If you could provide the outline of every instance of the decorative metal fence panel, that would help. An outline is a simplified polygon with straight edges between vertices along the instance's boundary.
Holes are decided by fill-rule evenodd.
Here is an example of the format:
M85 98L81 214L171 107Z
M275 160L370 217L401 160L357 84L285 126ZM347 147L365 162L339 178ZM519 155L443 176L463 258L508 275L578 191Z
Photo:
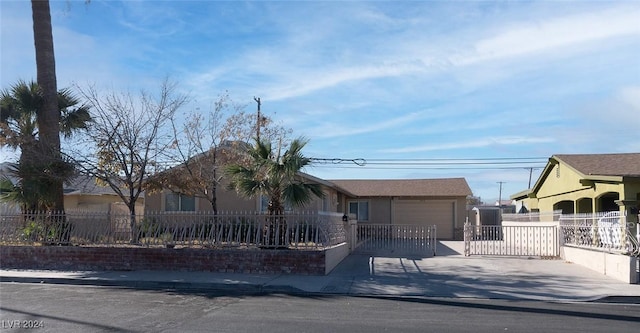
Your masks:
M431 256L436 254L436 226L416 225L401 225L360 223L351 225L355 229L353 233L355 239L353 243L355 253L362 253L384 255L399 254L408 255L420 255Z
M515 214L507 213L502 213L502 221L521 222L549 222L558 221L562 215L562 211L560 210L550 212L544 212L522 213Z
M121 246L125 244L152 246L215 248L224 247L259 247L313 249L323 248L346 242L346 233L343 225L342 214L318 212L293 213L282 215L270 215L254 213L167 212L149 213L133 218L129 215L87 212L70 212L65 214L37 213L13 214L0 216L0 243L7 245L58 244L113 246Z
M554 257L559 256L559 242L558 231L555 226L501 226L497 225L483 226L478 226L466 224L464 229L465 251L465 255L529 256L535 256Z
M632 223L626 224L626 217L622 215L617 211L593 214L579 214L563 215L560 220L560 226L563 245L593 249L605 252L614 252L636 256L640 256L640 248L637 237L633 231L637 226Z

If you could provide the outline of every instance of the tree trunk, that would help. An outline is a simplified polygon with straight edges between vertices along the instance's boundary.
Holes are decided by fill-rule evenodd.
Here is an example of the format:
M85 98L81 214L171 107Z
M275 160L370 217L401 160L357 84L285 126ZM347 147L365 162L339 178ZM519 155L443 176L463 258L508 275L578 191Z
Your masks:
M135 206L136 202L132 200L128 204L130 221L130 228L131 232L130 243L133 244L138 244L140 239L139 240L139 235L136 220L136 213Z
M45 148L43 152L46 156L41 157L52 165L58 165L62 163L60 151L60 114L57 102L57 87L55 67L55 61L49 1L45 0L31 0L37 72L37 81L43 94L44 104L37 114L37 121L39 133L39 140ZM54 199L53 210L60 214L64 213L63 185L62 180L54 175L51 180L53 185L51 189Z
M212 209L214 213L214 215L218 215L217 204L217 184L218 180L217 175L217 147L215 147L213 153L212 151L213 157L212 165L213 171L213 177L211 189L211 201Z

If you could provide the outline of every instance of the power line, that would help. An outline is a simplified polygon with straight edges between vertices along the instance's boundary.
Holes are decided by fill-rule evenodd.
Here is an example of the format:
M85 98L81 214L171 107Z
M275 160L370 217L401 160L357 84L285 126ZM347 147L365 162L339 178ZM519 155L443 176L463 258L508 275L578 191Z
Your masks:
M505 158L433 158L411 159L367 159L359 158L355 159L335 158L310 158L311 162L319 167L326 168L359 168L366 167L366 169L393 170L411 169L416 170L431 169L450 170L455 169L462 170L485 169L526 169L531 171L544 167L549 159L537 157L507 157Z
M337 165L316 165L313 167L335 169L357 169L380 170L509 170L520 169L524 170L537 169L541 169L543 165L531 167L532 166L475 166L477 167L469 166L464 167L450 166L403 166L399 165L393 166L371 166L367 165L363 166Z
M485 161L514 160L537 160L548 161L548 157L488 157L490 158L485 157L483 158L403 158L398 158L372 159L368 159L368 161Z

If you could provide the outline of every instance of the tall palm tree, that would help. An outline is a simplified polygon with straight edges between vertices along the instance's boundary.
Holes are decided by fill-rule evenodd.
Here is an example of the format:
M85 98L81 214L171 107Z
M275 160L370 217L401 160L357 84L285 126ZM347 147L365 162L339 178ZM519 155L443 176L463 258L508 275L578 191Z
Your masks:
M5 89L0 92L0 145L21 150L20 159L13 172L20 181L20 187L24 193L22 197L25 209L32 210L56 209L57 195L55 185L66 181L74 173L71 164L61 159L52 160L42 157L50 150L44 142L45 138L37 120L39 112L43 107L44 101L42 90L39 85L34 82L20 81L9 89ZM80 102L67 88L57 93L57 111L61 115L58 132L69 138L75 131L85 128L91 119L88 107L84 105L77 106Z
M62 159L60 148L60 114L57 103L57 89L55 61L52 30L49 0L31 0L37 75L37 81L42 90L43 105L37 114L37 120L43 157L49 160L54 164L60 164ZM64 211L63 196L63 182L53 179L52 185L52 194L54 194L54 201L53 210Z
M227 173L230 177L230 187L245 197L253 198L260 195L268 196L268 211L270 215L280 215L284 213L285 204L295 207L303 206L312 200L313 196L322 197L323 193L319 184L307 183L299 174L302 168L310 164L310 159L304 156L301 151L308 141L302 137L292 141L288 149L281 155L279 150L274 152L271 142L256 140L254 145L247 150L248 160L247 165L233 164L227 167Z

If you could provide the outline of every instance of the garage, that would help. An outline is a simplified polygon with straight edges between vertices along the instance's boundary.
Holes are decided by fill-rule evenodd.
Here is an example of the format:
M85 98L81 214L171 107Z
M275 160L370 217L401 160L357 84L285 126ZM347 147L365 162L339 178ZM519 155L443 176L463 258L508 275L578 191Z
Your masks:
M417 200L397 199L393 201L393 224L426 225L436 225L437 229L437 238L442 239L453 239L455 215L455 201L451 200Z
M457 237L461 239L463 226L466 218L466 200L472 193L464 178L443 178L437 179L359 180L331 180L344 194L344 201L345 213L353 215L355 207L363 210L363 214L357 214L358 224L397 225L419 225L430 226L435 225L437 229L437 239L453 239Z

